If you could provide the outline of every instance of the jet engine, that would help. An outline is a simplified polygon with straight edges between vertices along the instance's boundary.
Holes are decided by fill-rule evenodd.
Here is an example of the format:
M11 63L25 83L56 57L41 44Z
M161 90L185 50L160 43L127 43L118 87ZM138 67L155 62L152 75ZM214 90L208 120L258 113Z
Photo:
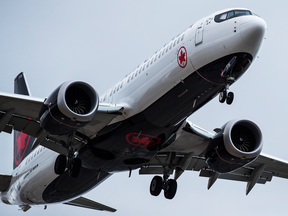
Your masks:
M55 90L52 93L46 100L39 114L40 126L47 132L52 135L64 135L77 130L82 127L83 127L92 120L98 108L99 102L99 98L97 92L88 84L82 81L69 81L62 84Z
M239 168L251 162L257 158L261 152L263 144L262 143L262 134L258 126L254 123L248 120L232 120L225 124L218 132L209 144L206 151L205 155L206 161L209 167L215 171L221 173L225 173L230 172Z

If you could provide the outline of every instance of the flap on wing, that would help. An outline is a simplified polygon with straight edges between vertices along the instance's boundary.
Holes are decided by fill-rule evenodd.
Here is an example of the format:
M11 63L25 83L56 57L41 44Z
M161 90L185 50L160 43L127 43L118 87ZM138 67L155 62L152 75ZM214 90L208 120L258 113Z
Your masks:
M80 197L76 199L65 203L64 204L80 207L92 209L96 210L105 211L114 212L117 210L115 209L110 207L99 203L83 197Z
M250 176L239 175L234 173L228 173L224 174L219 174L218 178L221 179L231 180L236 181L249 182ZM204 177L206 177L211 178L214 174L214 172L213 171L205 170L201 170L199 176ZM267 180L265 179L259 178L256 183L265 184ZM249 171L252 172L252 170Z
M6 191L9 187L11 180L12 176L10 175L0 175L0 192L2 192Z

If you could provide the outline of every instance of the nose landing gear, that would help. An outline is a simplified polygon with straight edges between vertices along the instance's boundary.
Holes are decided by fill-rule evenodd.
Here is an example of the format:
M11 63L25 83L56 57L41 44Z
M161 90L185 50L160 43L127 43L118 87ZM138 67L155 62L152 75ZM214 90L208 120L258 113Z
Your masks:
M234 93L232 92L228 92L230 84L231 85L234 81L235 83L235 78L232 76L233 68L237 61L237 56L234 56L229 62L221 73L221 77L224 77L226 80L226 86L224 90L220 92L219 97L219 101L220 103L224 103L226 101L227 104L230 105L232 104L234 97Z
M234 93L232 92L228 92L228 94L226 89L224 90L223 91L219 93L219 101L220 103L224 103L226 101L227 104L230 105L231 105L234 99Z

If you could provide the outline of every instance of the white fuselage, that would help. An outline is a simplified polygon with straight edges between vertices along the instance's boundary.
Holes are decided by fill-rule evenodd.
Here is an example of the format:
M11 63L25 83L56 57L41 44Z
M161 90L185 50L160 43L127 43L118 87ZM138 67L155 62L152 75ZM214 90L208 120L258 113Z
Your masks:
M198 69L220 58L231 54L244 52L252 55L254 60L261 45L266 26L265 22L260 18L253 15L237 17L217 24L214 20L215 15L221 13L220 11L200 20L166 44L147 60L142 63L103 95L100 100L101 103L120 104L125 108L123 115L116 118L110 124L129 118L144 110L160 98L175 86ZM42 146L39 146L29 154L12 173L12 178L11 185L8 191L2 194L3 201L15 205L29 205L46 204L42 197L43 190L58 176L54 172L54 166L55 160L58 154ZM179 49L184 46L187 52L187 57L183 60L182 65L186 64L184 68L179 65Z

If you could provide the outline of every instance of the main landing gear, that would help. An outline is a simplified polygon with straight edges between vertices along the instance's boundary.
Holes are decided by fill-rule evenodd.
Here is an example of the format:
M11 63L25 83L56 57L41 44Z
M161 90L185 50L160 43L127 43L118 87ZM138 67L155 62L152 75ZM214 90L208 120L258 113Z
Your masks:
M64 155L58 155L55 162L54 169L55 174L56 174L60 175L64 173L66 168L68 169L69 176L73 178L77 178L78 177L81 170L82 164L81 158L67 157Z
M54 169L55 174L61 175L62 174L65 172L66 168L68 169L69 176L73 178L77 178L79 175L81 170L82 164L82 162L80 158L77 158L78 151L77 150L75 147L74 143L72 142L74 138L74 134L70 134L68 138L70 145L69 143L68 152L68 156L62 154L58 155L55 162Z
M168 180L169 176L168 174L164 174L163 180L161 176L155 176L152 180L150 186L150 191L151 195L156 196L158 196L161 192L162 188L164 191L164 195L166 199L173 199L176 193L177 189L177 181L173 179L169 179Z
M162 177L158 176L155 176L152 180L150 186L150 191L151 195L156 196L158 196L161 192L162 188L164 191L164 195L166 199L173 199L176 193L177 189L177 181L173 179L163 180Z

